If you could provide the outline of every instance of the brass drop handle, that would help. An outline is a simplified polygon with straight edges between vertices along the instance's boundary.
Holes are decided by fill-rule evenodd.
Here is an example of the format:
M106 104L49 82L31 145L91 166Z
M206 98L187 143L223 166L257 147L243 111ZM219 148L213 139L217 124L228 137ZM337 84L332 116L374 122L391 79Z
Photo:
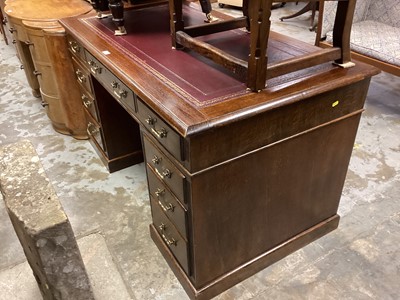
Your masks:
M159 227L163 239L168 246L172 245L176 246L177 245L177 241L173 238L169 238L165 235L166 225L162 223L161 224Z
M162 208L164 212L169 212L167 211L173 212L174 210L174 205L173 207L172 203L167 203L169 204L165 205L159 200L158 202L161 207Z
M34 45L34 43L30 42L32 41L27 40L26 39L25 44L29 46Z
M71 47L71 50L75 53L79 53L81 49L79 45L74 41L70 41L69 43Z
M43 101L42 100L41 105L43 108L50 106L49 105L47 102Z
M168 137L167 136L167 130L164 128L162 128L158 130L154 128L151 128L152 133L157 136L157 137L161 139L162 138Z
M114 90L113 93L118 99L126 98L128 94L129 93L125 90L120 90L118 91Z
M33 73L33 75L37 77L37 76L42 75L42 73L36 70L34 70Z
M6 25L8 21L6 17L5 16L2 20L2 24L5 25Z
M17 30L15 28L11 27L10 29L9 27L9 32L12 33L17 32Z
M88 61L89 67L90 65L90 70L94 75L99 74L101 73L102 69L102 68L96 65L95 61L93 61L92 59Z
M158 199L158 202L160 206L163 210L165 212L171 211L172 212L174 211L174 207L172 203L167 203L169 204L165 205L161 202L160 197L162 197L165 193L165 189L162 189L158 188L154 193Z
M158 198L164 195L165 193L165 189L162 189L162 191L159 187L155 192L156 197Z
M160 179L171 178L172 174L172 172L168 169L166 169L162 172L161 172L157 169L155 169L156 173L162 178Z
M96 66L92 66L90 69L93 74L100 74L102 69L99 66L95 65Z
M82 98L83 104L88 110L92 105L94 103L85 95L82 95L81 100Z
M91 136L96 135L99 131L99 130L93 123L89 122L88 121L87 129L87 133Z
M86 78L82 71L79 69L77 69L75 73L76 73L77 78L80 83L84 83L86 82Z
M16 39L12 40L12 44L16 44L18 42L15 40Z

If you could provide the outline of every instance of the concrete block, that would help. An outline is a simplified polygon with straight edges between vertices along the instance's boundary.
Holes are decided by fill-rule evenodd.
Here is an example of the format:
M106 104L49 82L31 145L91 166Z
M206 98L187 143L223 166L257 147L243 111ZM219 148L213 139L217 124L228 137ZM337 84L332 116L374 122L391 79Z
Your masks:
M92 288L71 226L54 190L45 173L34 148L29 141L23 141L0 147L0 190L3 195L5 203L9 216L20 241L44 299L94 299Z

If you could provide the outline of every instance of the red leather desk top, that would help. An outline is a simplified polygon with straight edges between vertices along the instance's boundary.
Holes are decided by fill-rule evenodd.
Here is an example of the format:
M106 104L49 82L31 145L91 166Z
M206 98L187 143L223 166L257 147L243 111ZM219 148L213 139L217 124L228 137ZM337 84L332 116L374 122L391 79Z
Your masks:
M192 105L202 107L220 102L225 99L229 99L249 93L244 83L234 78L232 74L205 58L193 52L172 49L169 28L169 14L166 4L148 9L125 11L125 24L128 34L124 36L114 36L115 25L110 18L100 19L93 17L81 19L93 32L117 47L128 58L133 60L141 65L171 87ZM238 57L244 58L248 56L249 40L249 34L243 30L233 30L202 37L202 39ZM268 47L269 62L290 58L305 52L304 48L295 50L277 40L271 40ZM194 9L187 13L190 8L184 8L184 19L186 24L200 24L204 22L204 14Z

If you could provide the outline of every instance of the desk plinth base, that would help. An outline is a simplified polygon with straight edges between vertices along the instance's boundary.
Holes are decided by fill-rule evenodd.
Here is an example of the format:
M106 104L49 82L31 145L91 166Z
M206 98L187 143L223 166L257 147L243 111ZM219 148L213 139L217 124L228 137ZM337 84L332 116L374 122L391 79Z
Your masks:
M164 257L177 278L188 295L192 299L204 300L212 298L265 268L280 260L290 254L300 249L330 232L334 230L338 227L340 217L337 214L332 217L325 220L302 232L290 239L265 252L221 277L218 278L206 286L199 289L195 288L189 278L175 259L173 255L164 242L162 238L152 224L150 226L150 233L153 240Z
M106 156L102 150L100 150L100 147L92 138L88 140L92 145L94 149L99 156L102 162L106 167L110 173L112 173L139 163L143 162L143 154L142 150L139 150L132 152L110 159Z

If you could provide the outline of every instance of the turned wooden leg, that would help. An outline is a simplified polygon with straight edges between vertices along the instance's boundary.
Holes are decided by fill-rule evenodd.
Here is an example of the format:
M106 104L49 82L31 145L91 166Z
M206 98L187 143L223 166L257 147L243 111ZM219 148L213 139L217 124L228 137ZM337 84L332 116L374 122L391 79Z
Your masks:
M172 47L176 49L178 48L182 48L183 47L178 44L177 45L176 36L176 32L181 31L183 31L184 27L183 17L182 10L182 0L169 0L170 23L170 27L172 43Z
M108 0L92 0L91 3L94 9L97 13L97 17L99 18L103 18L107 16L107 15L102 13L105 11L108 11L109 9L109 4Z
M210 0L199 0L200 4L201 4L202 12L205 13L206 17L205 22L210 23L217 20L217 18L213 17L211 14L212 9Z
M118 29L116 30L115 31L115 35L124 35L126 34L126 30L124 26L124 6L122 0L110 0L109 3L109 7L111 11L112 15L112 19L113 21L116 25Z
M248 65L247 84L247 88L253 91L260 91L265 88L267 72L267 61L266 52L270 29L270 23L271 9L273 0L251 0L249 3L250 31L251 32L250 51Z

